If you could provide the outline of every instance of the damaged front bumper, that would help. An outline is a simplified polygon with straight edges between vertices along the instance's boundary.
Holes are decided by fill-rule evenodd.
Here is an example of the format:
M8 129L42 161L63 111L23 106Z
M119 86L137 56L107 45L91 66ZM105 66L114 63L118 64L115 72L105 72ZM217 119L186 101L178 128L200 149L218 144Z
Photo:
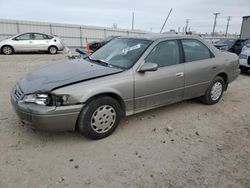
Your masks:
M40 130L49 131L71 131L75 130L75 126L77 121L78 116L80 112L83 107L83 104L75 105L61 106L57 107L53 106L43 106L41 105L24 103L16 99L14 95L14 91L12 91L11 96L11 102L17 115L24 124L29 125L36 129Z

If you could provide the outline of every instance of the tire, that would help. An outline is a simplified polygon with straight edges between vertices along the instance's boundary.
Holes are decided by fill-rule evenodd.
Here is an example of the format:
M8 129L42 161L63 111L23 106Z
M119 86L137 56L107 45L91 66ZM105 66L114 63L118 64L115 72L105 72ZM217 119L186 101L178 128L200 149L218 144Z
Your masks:
M48 48L48 52L53 55L56 54L57 54L58 50L56 46L51 46Z
M201 97L202 102L208 105L210 105L215 104L219 102L222 96L225 89L225 83L222 77L217 76L211 83L208 89L207 90L205 95Z
M122 112L121 107L117 100L108 96L102 96L100 97L92 100L88 103L86 105L80 113L79 118L78 116L77 126L81 134L86 137L92 139L101 139L108 136L112 134L118 125L122 116Z
M14 53L14 51L13 47L6 45L7 46L3 46L1 50L2 53L6 55L10 55Z
M247 69L241 66L240 67L241 73L247 73L249 71Z

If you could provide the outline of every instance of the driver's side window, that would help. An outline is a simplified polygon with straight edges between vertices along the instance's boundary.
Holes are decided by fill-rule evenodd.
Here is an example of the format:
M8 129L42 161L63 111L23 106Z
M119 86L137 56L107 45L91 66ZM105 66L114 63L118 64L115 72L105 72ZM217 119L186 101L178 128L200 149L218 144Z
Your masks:
M145 62L148 63L155 63L159 66L157 67L162 67L167 66L179 64L180 60L179 50L178 43L176 40L168 40L170 41L165 41L161 42L155 46L148 56L146 57Z
M19 36L14 39L18 40L33 40L33 35L30 33L26 33L28 34L24 34Z

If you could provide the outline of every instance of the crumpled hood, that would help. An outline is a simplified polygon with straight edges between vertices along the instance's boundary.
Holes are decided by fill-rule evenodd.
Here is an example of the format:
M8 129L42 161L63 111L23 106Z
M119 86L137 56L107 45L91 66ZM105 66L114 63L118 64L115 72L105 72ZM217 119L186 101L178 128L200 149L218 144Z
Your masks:
M82 59L72 60L69 62L61 62L47 65L33 71L22 78L18 83L19 87L20 87L24 94L36 93L41 92L47 92L57 88L79 82L96 78L113 74L118 73L123 71L122 69L109 67L104 66L93 63L87 61Z
M217 48L227 47L230 48L232 47L232 45L220 43L218 43L213 45Z

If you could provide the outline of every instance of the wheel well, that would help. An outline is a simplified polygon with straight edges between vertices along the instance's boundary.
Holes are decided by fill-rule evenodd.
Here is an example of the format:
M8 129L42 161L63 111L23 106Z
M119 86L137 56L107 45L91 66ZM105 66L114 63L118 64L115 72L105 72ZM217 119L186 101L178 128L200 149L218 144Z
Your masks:
M54 45L52 45L48 47L48 51L50 47L55 47L58 51L58 47Z
M221 73L216 76L218 76L222 78L224 80L225 86L224 90L226 91L228 86L228 77L226 73Z
M125 116L126 112L125 109L126 111L126 107L124 102L122 98L118 95L114 93L100 93L102 94L98 94L93 96L86 101L86 103L87 103L99 97L104 96L108 96L114 98L116 100L117 100L121 107L122 111L122 116Z
M1 53L3 49L3 48L7 46L11 47L14 53L14 48L10 45L3 45L1 48Z

